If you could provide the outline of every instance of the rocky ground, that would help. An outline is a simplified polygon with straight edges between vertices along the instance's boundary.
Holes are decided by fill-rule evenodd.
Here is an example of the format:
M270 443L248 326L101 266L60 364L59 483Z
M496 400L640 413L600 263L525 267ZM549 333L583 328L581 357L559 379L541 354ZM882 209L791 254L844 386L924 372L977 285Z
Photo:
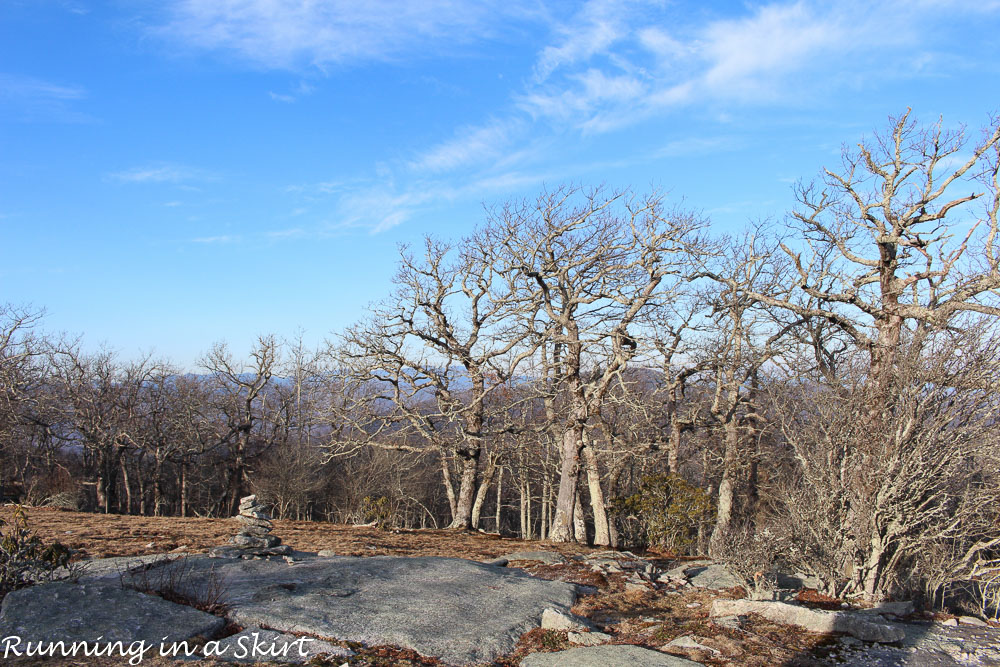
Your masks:
M384 532L376 529L304 522L274 521L274 533L295 550L291 557L251 560L199 556L235 533L232 520L120 517L31 509L28 520L45 541L58 540L100 561L91 561L78 583L60 583L25 589L7 597L0 615L0 639L14 633L67 639L95 629L124 640L157 635L190 640L197 657L210 639L231 659L239 646L286 647L309 638L313 664L391 665L490 664L501 666L594 665L902 665L1000 665L1000 628L969 625L975 620L921 616L899 606L838 616L839 603L808 592L808 578L788 576L782 582L790 602L757 609L740 608L738 582L722 567L711 563L506 539L480 534L439 531ZM128 660L103 658L45 660L46 665L127 664ZM143 665L177 664L151 651L143 656ZM9 658L4 663L34 665L40 658ZM158 591L156 598L133 590Z

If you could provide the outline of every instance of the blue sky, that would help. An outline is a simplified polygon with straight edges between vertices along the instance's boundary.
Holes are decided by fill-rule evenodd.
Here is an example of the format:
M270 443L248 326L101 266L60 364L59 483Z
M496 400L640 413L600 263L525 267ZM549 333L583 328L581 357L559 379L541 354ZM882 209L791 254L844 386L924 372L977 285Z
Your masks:
M301 329L311 343L350 323L390 289L398 243L416 242L425 233L457 239L483 220L483 206L537 194L543 187L569 183L662 188L676 202L704 213L719 231L735 230L750 218L781 218L792 203L791 183L837 165L841 145L857 141L909 106L923 121L967 125L974 135L1000 107L1000 1L848 2L469 1L115 0L4 0L0 7L0 301L46 308L46 329L82 334L91 348L104 343L128 356L150 351L188 366L214 341L226 339L240 352L261 332L289 336Z

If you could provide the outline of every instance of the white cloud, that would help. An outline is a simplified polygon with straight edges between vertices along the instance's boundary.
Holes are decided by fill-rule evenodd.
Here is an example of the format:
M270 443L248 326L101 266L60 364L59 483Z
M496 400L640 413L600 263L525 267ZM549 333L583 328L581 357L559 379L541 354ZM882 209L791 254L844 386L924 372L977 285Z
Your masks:
M0 72L0 112L6 110L13 117L22 121L87 122L94 120L89 116L73 109L71 102L79 101L86 97L86 90L79 86L60 84L28 76Z
M228 244L240 242L241 237L237 235L219 235L217 236L200 237L191 239L191 242L201 244Z
M465 165L495 158L508 146L512 139L524 126L517 118L505 121L490 121L482 126L461 128L456 134L455 138L432 148L410 163L412 168L419 171L439 172L454 169Z
M518 108L537 119L544 118L591 133L607 132L683 105L699 103L786 104L837 93L843 80L862 81L884 75L889 67L896 73L926 69L935 59L925 51L936 20L946 18L954 3L930 3L915 8L892 1L873 6L848 0L840 3L777 2L751 7L744 16L706 19L694 24L680 12L654 1L629 3L629 12L611 0L592 0L578 15L560 27L557 44L540 50L536 66L536 81L514 96Z
M289 68L304 65L325 66L373 60L386 60L467 43L496 34L499 18L515 18L528 11L517 2L446 0L385 0L378 2L351 0L183 0L172 7L166 23L156 29L160 33L199 49L226 50L266 68Z
M560 38L556 44L545 47L542 51L535 67L535 79L539 82L544 81L558 68L587 60L595 55L606 51L616 42L629 33L623 24L628 12L627 3L614 0L590 0L578 14L570 21L557 26L556 31Z
M173 183L177 184L193 180L214 180L213 176L199 169L182 165L168 164L159 164L136 167L110 174L109 178L118 182L142 184L149 183Z

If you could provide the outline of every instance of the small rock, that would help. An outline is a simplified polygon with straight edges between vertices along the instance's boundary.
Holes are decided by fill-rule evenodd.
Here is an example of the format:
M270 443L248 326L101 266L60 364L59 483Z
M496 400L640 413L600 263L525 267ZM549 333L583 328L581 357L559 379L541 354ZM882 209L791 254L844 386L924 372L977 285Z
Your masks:
M941 624L945 626L953 627L957 627L958 625L958 619L954 618L950 618L942 622Z
M713 648L705 645L699 642L697 637L686 635L677 638L668 643L665 647L687 650L695 650L708 652L714 654L721 654L719 650Z
M594 646L603 644L609 642L612 638L610 634L596 631L582 633L580 632L570 631L568 634L568 639L570 643L583 646Z
M595 629L594 626L588 620L567 612L560 611L550 608L546 608L543 612L541 619L541 628L549 630L563 630L582 631Z
M686 605L687 608L697 608L702 606L701 603L695 602L693 602Z
M268 548L280 545L280 538L270 535L261 537L239 534L230 539L232 543L239 546L262 548Z
M630 581L625 583L625 593L644 593L649 591L648 587L644 584Z
M336 552L332 550L328 549L323 549L325 550L320 550L317 554L318 557L333 557L337 556Z
M893 601L891 602L883 602L872 608L860 610L860 613L879 614L884 616L889 615L901 617L907 616L915 612L915 604L911 601Z
M528 656L519 664L523 667L700 667L699 663L653 650L633 645L605 645L601 646L573 648L568 650L548 653L535 653Z
M741 628L743 621L743 617L736 615L730 616L721 616L712 618L712 624L724 628L732 630L738 630Z
M988 624L982 620L978 618L970 616L962 616L957 620L960 624L978 627L987 627Z
M509 559L502 557L487 561L483 564L499 567L506 567L509 563Z
M511 553L504 556L510 561L533 561L545 564L561 564L566 562L565 558L560 554L552 551L527 551Z

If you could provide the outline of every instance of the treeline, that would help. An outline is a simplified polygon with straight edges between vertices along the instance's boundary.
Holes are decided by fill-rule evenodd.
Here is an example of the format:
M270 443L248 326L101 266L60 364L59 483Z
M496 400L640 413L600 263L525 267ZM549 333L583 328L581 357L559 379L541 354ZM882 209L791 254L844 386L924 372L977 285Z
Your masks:
M493 209L474 234L453 243L429 238L419 248L403 248L392 294L319 349L263 336L243 360L219 344L204 355L197 373L185 374L157 359L124 360L110 352L84 353L78 344L44 335L38 312L7 306L0 314L0 488L6 497L105 512L229 516L249 490L266 495L282 517L495 531L508 535L606 545L644 543L666 549L709 552L763 587L775 563L817 575L831 595L922 595L940 602L957 587L971 588L989 606L989 581L1000 581L1000 348L996 335L1000 265L998 239L1000 124L992 122L977 143L937 126L921 127L904 114L880 134L843 153L842 167L795 189L798 204L782 224L756 224L737 237L714 235L706 218L666 206L661 195L565 187Z

